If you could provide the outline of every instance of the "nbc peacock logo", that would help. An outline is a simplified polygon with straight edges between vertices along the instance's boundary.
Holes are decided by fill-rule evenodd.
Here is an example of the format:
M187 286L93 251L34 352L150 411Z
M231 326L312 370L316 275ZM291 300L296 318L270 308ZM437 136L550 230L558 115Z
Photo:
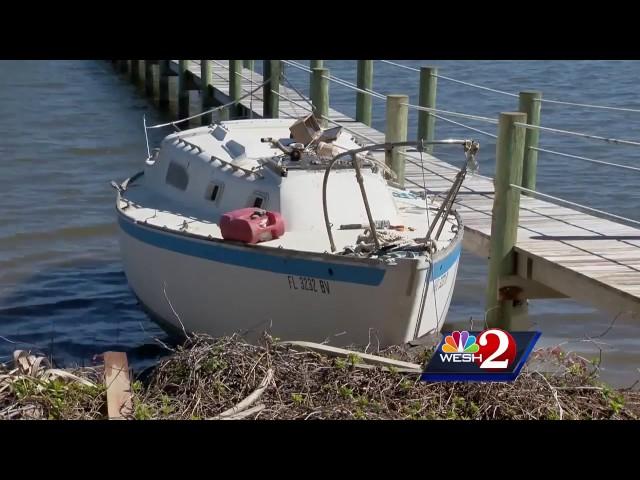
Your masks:
M442 362L467 363L472 363L476 361L482 362L482 355L474 355L481 349L476 342L476 336L470 335L468 331L455 331L446 336L442 344L440 356Z
M442 349L443 352L448 353L474 353L478 352L479 348L478 344L476 342L476 336L470 335L468 331L455 331L450 335L446 336Z

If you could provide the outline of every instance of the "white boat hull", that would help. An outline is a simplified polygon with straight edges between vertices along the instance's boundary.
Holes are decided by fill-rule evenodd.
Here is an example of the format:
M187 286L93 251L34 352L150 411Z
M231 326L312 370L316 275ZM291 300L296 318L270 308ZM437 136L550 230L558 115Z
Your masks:
M276 337L287 340L328 341L331 345L368 344L400 344L442 327L450 304L459 261L462 232L434 260L434 269L423 259L400 259L395 265L387 265L373 260L245 245L217 240L204 240L131 221L127 216L119 214L120 240L125 272L131 288L148 311L162 323L178 331L206 333L215 336L242 333L249 338L267 331Z

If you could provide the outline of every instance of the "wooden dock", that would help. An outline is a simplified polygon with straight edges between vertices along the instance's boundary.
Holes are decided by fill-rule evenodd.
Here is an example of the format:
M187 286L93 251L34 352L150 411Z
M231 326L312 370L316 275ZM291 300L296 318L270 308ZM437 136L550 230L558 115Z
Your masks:
M557 298L570 297L615 315L623 313L640 316L640 229L628 226L529 196L521 195L516 242L511 251L512 274L500 276L497 287L506 298ZM467 176L457 201L457 208L465 224L464 247L474 254L487 258L490 254L492 223L494 203L494 180L481 175ZM427 190L432 194L444 193L450 186L459 168L424 153L423 157ZM329 107L328 117L359 137L362 143L384 142L386 135ZM233 100L230 90L228 60L211 61L212 87L215 100L219 105ZM308 100L284 85L280 85L279 112L281 117L297 118L308 113ZM405 172L406 188L420 190L423 180L419 153L408 154ZM190 89L202 89L200 61L182 61L182 67L188 70ZM247 98L240 102L247 113L252 108L254 118L262 117L264 104L263 91L258 91L251 99ZM244 67L240 84L243 95L263 82L262 76ZM180 75L181 64L176 59L168 62L171 74Z

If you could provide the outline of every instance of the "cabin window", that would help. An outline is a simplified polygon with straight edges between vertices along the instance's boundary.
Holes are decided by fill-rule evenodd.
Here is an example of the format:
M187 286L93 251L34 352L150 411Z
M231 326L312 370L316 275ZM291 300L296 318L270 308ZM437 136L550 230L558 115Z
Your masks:
M220 126L216 126L212 133L214 137L215 138L220 141L222 141L225 137L227 132L222 128Z
M182 191L186 190L189 180L187 171L185 167L174 161L171 161L168 167L166 177L166 183Z
M229 140L225 145L228 152L234 159L237 159L246 156L245 146L233 140Z
M260 208L265 209L266 207L268 195L266 193L262 192L254 192L250 200L250 206L254 208Z
M208 186L205 194L205 198L213 202L217 202L220 198L222 194L223 186L221 183L217 183L211 182Z

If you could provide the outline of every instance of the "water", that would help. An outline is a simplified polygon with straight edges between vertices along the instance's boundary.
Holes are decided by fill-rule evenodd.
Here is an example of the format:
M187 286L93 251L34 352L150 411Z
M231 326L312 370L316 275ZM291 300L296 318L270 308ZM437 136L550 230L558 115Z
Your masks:
M120 261L115 222L114 193L108 181L121 180L138 170L146 153L141 115L145 114L149 124L167 121L141 92L104 61L0 61L0 129L4 137L0 145L0 185L3 195L0 235L0 360L4 361L15 348L39 349L63 365L92 363L95 355L108 350L125 350L136 370L151 365L164 351L156 339L167 341L166 335L141 312L127 286ZM527 89L540 89L546 98L640 109L636 78L640 75L640 61L405 61L405 65L435 64L443 75L514 93ZM604 333L614 317L570 300L538 300L530 302L525 323L544 332L539 346L569 342L565 347L592 358L602 349L604 379L618 386L628 386L640 378L640 323L622 314L598 346L584 339ZM640 221L638 173L539 153L538 190ZM639 113L590 110L545 103L542 109L543 125L638 141ZM464 252L448 321L452 326L468 326L471 317L478 326L483 316L486 261ZM518 98L474 89L439 79L438 108L496 118L501 111L515 111ZM640 149L541 132L540 147L622 164L640 165ZM374 69L374 91L409 94L411 103L417 103L418 74L376 61ZM495 144L493 139L438 120L436 137L470 137L481 140L481 174L493 175ZM355 117L355 92L331 83L331 106ZM325 61L332 74L355 82L354 61ZM307 93L309 74L287 67L286 76L299 88ZM384 130L384 102L374 99L373 127ZM463 159L454 149L436 149L436 155L457 165ZM456 119L464 123L495 134L495 124ZM410 132L415 132L418 114L410 110ZM198 92L191 92L192 107L199 105ZM152 143L160 139L161 132L152 133ZM170 82L175 99L175 77Z

